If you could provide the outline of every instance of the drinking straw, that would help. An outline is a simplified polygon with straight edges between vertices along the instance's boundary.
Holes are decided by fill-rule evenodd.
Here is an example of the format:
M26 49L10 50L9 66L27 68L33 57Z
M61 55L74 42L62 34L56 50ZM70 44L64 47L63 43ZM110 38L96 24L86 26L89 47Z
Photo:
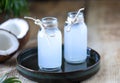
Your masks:
M33 20L35 24L40 26L41 28L42 33L43 31L43 35L40 37L43 37L45 35L47 37L48 45L50 45L50 43L47 33L45 31L45 27L41 21L41 20L30 17L26 16L24 18L28 19Z
M84 8L80 8L82 9L79 9L76 15L73 19L74 20L69 20L65 22L69 24L68 25L67 31L68 33L71 29L71 26L74 24L80 13L80 12L84 10Z

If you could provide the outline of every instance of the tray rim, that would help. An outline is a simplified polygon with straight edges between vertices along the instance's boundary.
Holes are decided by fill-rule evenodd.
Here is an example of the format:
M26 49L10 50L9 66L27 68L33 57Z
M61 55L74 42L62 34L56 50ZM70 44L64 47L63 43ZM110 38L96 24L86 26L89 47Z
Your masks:
M32 49L36 49L37 47L35 45L35 47L24 49L23 49L19 55L18 55L16 60L17 66L21 67L22 68L27 70L28 71L37 73L50 74L65 74L69 73L82 72L86 71L93 68L93 67L98 65L99 63L100 65L100 60L101 58L98 52L93 49L89 47L87 49L93 50L98 56L99 58L99 60L97 61L98 62L93 65L85 69L81 70L72 71L66 72L51 72L39 71L33 70L26 67L20 64L20 62L18 62L18 57L19 59L20 55L26 52L27 52ZM17 70L19 70L18 68Z

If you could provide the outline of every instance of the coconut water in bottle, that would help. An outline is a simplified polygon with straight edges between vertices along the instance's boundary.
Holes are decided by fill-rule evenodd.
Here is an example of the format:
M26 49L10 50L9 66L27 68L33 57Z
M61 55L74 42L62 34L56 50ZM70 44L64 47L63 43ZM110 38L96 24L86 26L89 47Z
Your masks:
M66 24L64 28L64 57L67 62L70 63L74 64L81 63L85 62L85 61L87 57L87 29L86 25L84 21L83 13L82 12L76 13L78 12L69 12L68 15Z
M62 60L62 38L60 30L58 29L58 25L57 18L51 17L44 17L46 18L42 18L42 21L41 19L43 26L44 24L44 29L45 27L44 31L40 30L38 33L38 64L41 70L47 71L51 71L58 70L61 68Z

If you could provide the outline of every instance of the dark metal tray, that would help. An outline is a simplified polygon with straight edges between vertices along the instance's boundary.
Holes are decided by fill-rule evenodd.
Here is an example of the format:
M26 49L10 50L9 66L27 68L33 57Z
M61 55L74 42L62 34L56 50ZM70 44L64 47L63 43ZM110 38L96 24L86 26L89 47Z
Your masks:
M84 80L89 78L95 74L96 73L97 73L100 67L100 55L94 50L90 48L87 49L88 56L86 62L85 62L81 64L73 65L68 63L63 59L62 65L62 69L60 71L56 72L45 72L40 70L38 66L37 59L37 47L33 47L35 48L30 48L22 51L17 58L17 69L20 74L27 78L31 80L36 81L40 83L79 83Z

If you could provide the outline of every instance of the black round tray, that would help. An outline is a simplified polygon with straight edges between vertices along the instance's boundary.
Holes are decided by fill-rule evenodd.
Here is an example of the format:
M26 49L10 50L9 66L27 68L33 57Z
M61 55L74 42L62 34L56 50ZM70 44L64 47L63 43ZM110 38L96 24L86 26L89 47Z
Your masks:
M67 63L63 58L62 67L60 71L53 72L49 72L41 71L38 66L37 59L37 47L33 47L35 48L30 48L22 51L17 58L17 68L18 72L24 76L25 77L31 80L36 81L42 83L79 83L79 82L89 78L90 77L96 73L97 73L100 67L100 55L94 50L90 48L87 49L88 56L86 61L84 63L75 65Z

